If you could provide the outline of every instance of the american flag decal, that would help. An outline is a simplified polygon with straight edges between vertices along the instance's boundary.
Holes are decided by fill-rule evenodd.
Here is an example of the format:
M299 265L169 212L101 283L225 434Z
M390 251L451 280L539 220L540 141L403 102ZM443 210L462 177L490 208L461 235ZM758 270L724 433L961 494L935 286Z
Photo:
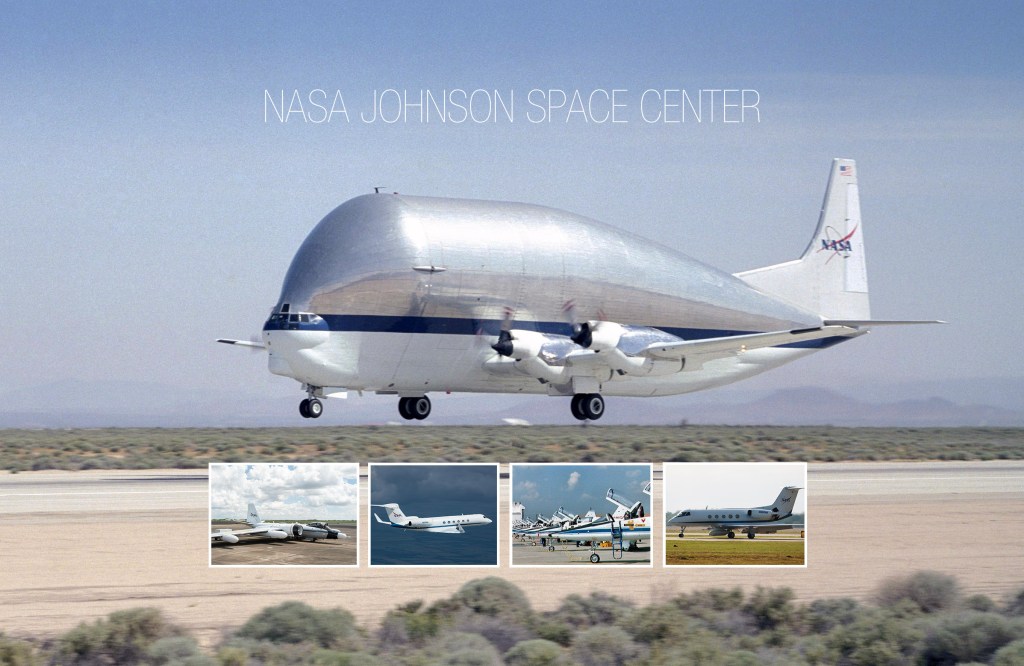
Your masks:
M839 169L840 175L845 176L851 176L853 173L853 166L848 166L842 165Z

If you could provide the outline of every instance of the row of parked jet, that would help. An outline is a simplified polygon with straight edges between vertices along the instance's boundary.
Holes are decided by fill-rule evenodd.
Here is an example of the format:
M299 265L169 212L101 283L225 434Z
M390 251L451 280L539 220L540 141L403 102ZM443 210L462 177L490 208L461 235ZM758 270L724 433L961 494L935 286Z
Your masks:
M534 521L520 521L513 525L513 534L519 539L538 539L551 550L555 549L554 540L579 544L588 543L612 542L613 558L618 549L637 550L639 542L651 540L651 518L646 516L642 501L633 502L618 495L610 487L605 498L617 507L613 512L600 517L592 510L582 516L568 513L561 506L548 518L538 515ZM651 496L651 484L649 481L642 490L646 495ZM591 561L597 563L600 558L595 552L591 557Z

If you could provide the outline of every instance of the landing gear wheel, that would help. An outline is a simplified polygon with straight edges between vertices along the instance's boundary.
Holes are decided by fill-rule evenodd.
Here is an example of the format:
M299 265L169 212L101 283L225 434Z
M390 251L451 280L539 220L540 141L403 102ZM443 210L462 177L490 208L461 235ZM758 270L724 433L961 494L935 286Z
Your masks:
M755 533L753 532L748 532L747 535L748 539L754 539L755 537Z
M414 398L409 399L407 410L417 420L424 420L431 414L431 400L426 396Z
M314 398L308 401L307 408L308 416L311 418L319 418L323 412L323 404L318 399Z
M299 409L300 415L304 418L310 418L309 407L309 399L303 399L299 405Z
M586 418L592 420L596 420L600 419L604 412L605 407L603 397L599 394L585 394L580 404L581 411L585 414Z
M549 545L548 548L549 551L553 552L555 549L556 548L552 545Z
M593 553L590 557L590 561L595 564L599 563L600 562L600 558L598 554L597 553Z
M586 395L584 394L577 394L572 397L571 404L571 412L574 417L579 420L585 420L589 417L582 411L582 403Z
M727 536L728 536L729 539L731 539L735 538L735 533L731 532L729 532Z
M398 406L399 412L402 417L407 420L411 420L415 418L410 408L410 398L400 398Z

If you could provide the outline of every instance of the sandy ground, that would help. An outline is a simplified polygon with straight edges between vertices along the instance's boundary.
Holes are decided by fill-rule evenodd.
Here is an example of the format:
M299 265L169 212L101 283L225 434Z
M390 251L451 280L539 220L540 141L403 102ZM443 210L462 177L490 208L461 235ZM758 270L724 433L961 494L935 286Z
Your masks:
M592 567L584 570L508 568L508 541L502 543L500 568L432 568L368 569L365 530L360 530L360 568L241 568L208 566L207 482L204 472L136 471L38 472L0 475L0 630L18 636L52 636L121 608L156 606L208 645L264 607L295 598L319 607L344 607L370 627L389 609L415 599L431 601L448 596L467 580L496 574L520 586L537 610L554 609L566 594L606 591L613 582L616 594L639 603L667 599L679 593L712 587L790 586L801 600L845 595L868 599L884 578L925 568L955 575L967 592L987 594L998 600L1024 586L1024 553L1018 536L1024 528L1024 462L959 463L880 463L811 465L808 486L808 566L804 569L692 569L663 567L658 556L653 567ZM656 468L654 515L662 515L660 473ZM504 481L500 530L507 530L507 485ZM655 535L655 554L661 551L662 528ZM366 517L366 484L362 480L363 521Z

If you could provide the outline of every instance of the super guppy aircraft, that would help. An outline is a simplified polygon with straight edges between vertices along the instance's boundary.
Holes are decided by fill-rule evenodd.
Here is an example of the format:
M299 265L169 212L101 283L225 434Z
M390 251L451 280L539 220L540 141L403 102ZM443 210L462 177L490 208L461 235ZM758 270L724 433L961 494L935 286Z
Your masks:
M305 418L321 416L324 396L343 396L346 390L396 395L404 419L425 419L431 412L430 392L530 393L569 397L572 415L581 420L601 418L605 396L662 396L707 389L746 378L865 333L871 325L923 322L871 321L855 161L835 159L812 241L797 260L731 275L650 240L572 213L530 204L374 194L357 197L332 210L308 235L288 269L280 297L264 326L261 341L219 340L267 350L270 372L298 380L306 394L298 409Z

